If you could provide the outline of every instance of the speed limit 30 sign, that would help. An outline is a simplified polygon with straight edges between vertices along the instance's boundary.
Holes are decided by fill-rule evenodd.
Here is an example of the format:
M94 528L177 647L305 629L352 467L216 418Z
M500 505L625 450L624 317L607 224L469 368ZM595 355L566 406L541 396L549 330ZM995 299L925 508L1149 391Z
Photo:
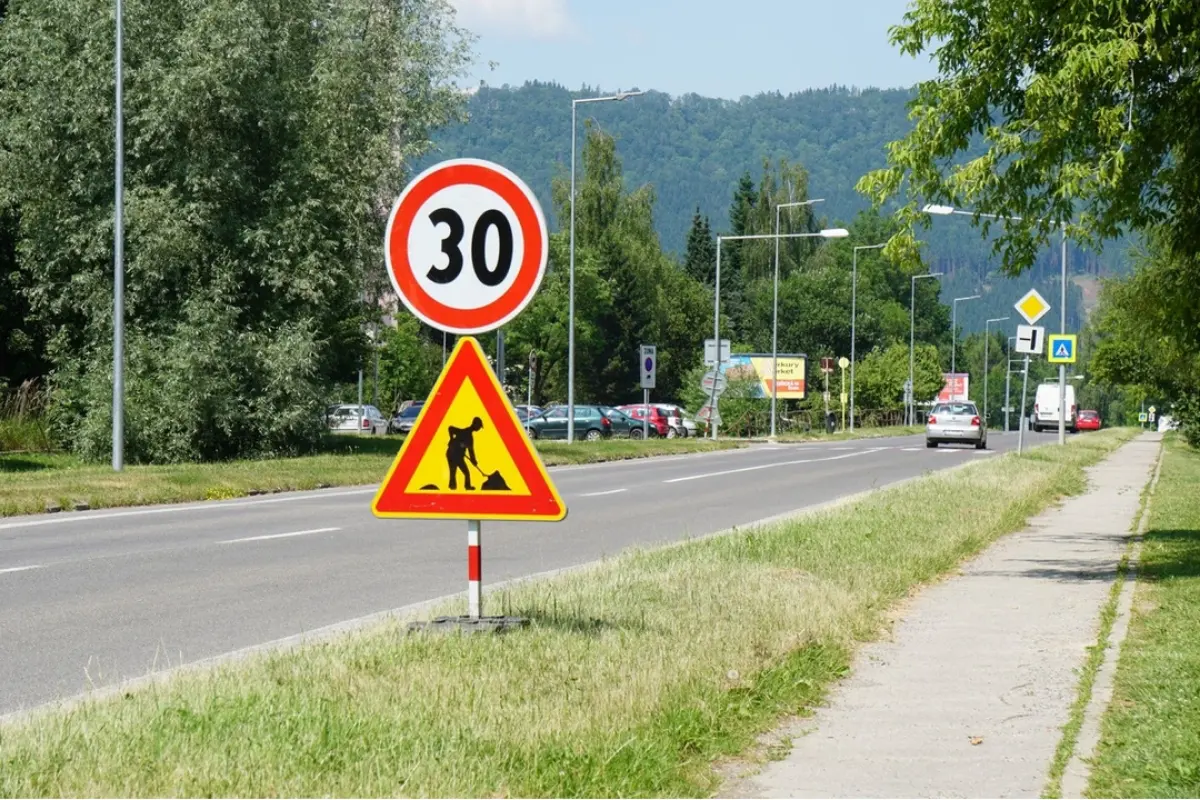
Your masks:
M544 276L548 254L548 230L541 207L529 187L510 171L494 163L475 159L454 159L435 164L412 180L396 201L388 221L385 239L385 258L391 281L404 305L416 316L436 329L468 335L494 330L514 318L532 300Z

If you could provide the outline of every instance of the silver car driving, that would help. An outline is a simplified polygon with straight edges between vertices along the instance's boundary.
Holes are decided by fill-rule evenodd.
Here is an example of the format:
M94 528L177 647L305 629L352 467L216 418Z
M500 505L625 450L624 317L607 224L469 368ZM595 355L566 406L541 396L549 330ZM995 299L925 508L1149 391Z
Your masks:
M980 417L976 405L971 402L957 402L937 403L931 411L927 419L926 432L926 443L928 448L935 448L941 443L959 442L972 444L978 449L987 449L987 430Z

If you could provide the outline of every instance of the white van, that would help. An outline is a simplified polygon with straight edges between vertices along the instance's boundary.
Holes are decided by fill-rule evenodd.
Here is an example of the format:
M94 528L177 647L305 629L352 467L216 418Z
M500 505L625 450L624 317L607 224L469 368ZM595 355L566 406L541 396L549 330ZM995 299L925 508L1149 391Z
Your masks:
M1037 388L1031 421L1033 430L1038 432L1051 429L1057 430L1059 421L1059 386L1057 380L1040 384ZM1068 382L1065 388L1068 413L1066 419L1066 428L1073 432L1077 432L1077 409L1075 391L1075 387Z

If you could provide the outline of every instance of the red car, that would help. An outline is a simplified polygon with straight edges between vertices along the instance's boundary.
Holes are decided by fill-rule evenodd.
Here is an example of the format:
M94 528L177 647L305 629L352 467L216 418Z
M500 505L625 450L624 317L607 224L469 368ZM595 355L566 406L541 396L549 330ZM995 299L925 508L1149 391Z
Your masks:
M649 412L644 404L618 406L619 410L638 420L644 420L649 413L650 436L667 437L671 431L667 416L658 408L653 405L649 406Z
M1082 410L1078 412L1077 425L1077 430L1081 431L1086 430L1100 430L1101 426L1101 418L1097 411L1093 410Z

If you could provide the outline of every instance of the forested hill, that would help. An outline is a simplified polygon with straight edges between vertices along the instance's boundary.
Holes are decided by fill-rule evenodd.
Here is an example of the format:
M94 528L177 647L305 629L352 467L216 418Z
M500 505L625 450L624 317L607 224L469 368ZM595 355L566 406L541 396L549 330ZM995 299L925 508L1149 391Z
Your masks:
M787 95L771 93L729 101L690 94L675 98L655 91L623 101L579 105L579 140L588 119L616 137L628 185L651 184L657 194L656 225L665 248L680 254L697 205L719 231L727 229L730 203L737 181L747 170L757 183L765 158L803 164L809 174L808 196L827 200L817 210L831 221L848 220L868 204L853 188L862 175L885 164L885 144L903 136L909 127L906 108L910 91L836 87ZM576 95L557 84L533 82L518 88L481 86L469 99L470 122L435 133L437 148L421 165L451 157L477 157L498 161L524 178L539 196L554 226L550 179L569 173L572 96L592 96L600 91L586 88ZM932 264L963 280L984 280L994 262L988 247L964 218L936 219L927 237ZM1112 245L1098 256L1074 250L1070 259L1073 273L1108 274L1125 271L1123 247ZM1037 278L1058 274L1057 248L1051 248L1037 264Z

